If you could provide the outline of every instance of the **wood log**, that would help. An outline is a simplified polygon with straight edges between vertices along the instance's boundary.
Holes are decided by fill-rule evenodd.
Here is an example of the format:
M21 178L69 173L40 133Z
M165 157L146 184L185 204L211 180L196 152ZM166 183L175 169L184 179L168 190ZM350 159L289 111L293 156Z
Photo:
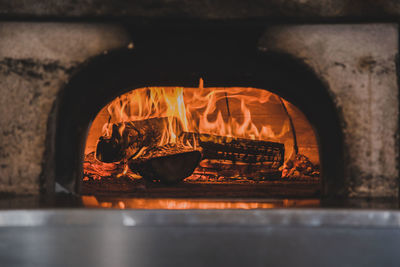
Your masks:
M261 163L256 164L240 163L232 163L232 161L226 160L205 159L201 161L199 165L193 174L203 176L208 176L219 179L235 179L258 180L269 180L274 179L281 178L281 170L274 168L270 165Z
M271 167L272 168L279 168L284 163L284 144L280 143L260 140L255 140L240 138L211 135L209 134L189 133L183 132L183 142L196 142L202 149L203 159L212 159L229 160L233 162L241 162L251 164L257 164L262 163Z
M124 155L125 155L125 151L122 144L122 140L121 136L118 131L118 126L113 124L112 129L112 137L108 138L101 136L97 144L96 149L96 155L95 157L100 161L108 163L117 162L123 159Z
M280 143L257 140L212 135L208 134L190 133L183 133L183 141L196 142L202 149L202 160L197 169L195 171L193 175L201 178L208 177L219 180L228 179L267 180L271 180L280 179L282 173L280 169L284 161L284 145Z
M164 118L154 118L138 121L125 122L116 124L113 124L111 137L100 137L96 149L96 158L101 161L109 163L112 162L116 162L133 157L144 147L150 147L157 146L161 138L164 129L168 122L168 118L162 117ZM179 135L180 127L176 120L174 125L177 125L176 130Z
M129 168L133 171L137 171L145 180L153 181L157 180L165 184L174 184L179 182L191 175L198 165L201 159L201 155L200 151L185 147L179 144L169 144L161 147L154 147L147 149L145 153L136 158L133 158L128 161Z
M158 180L167 184L176 183L191 175L198 165L201 159L215 160L216 163L203 165L201 169L220 170L222 174L240 171L239 176L250 177L266 173L269 177L271 170L276 170L283 164L284 156L284 145L279 143L263 141L184 132L178 131L180 143L158 146L164 127L168 123L167 118L154 118L146 120L113 125L112 134L110 138L101 137L97 145L96 158L104 162L114 162L126 159L131 170L138 173L147 180ZM218 163L220 160L233 162L230 170L225 168L220 169ZM187 143L198 144L200 148L196 150L182 145ZM239 169L235 164L240 163ZM124 130L120 131L121 126Z

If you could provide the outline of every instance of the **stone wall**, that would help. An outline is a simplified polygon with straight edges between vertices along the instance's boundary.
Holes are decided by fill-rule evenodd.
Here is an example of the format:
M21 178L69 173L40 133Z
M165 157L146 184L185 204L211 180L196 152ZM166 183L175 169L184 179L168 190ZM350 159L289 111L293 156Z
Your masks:
M48 120L59 90L67 83L69 78L77 67L87 59L110 49L114 49L128 45L130 41L125 31L121 28L113 25L93 24L58 23L12 23L2 22L0 26L0 144L0 192L5 193L30 194L37 194L41 187L42 167L45 161L45 145Z
M396 62L398 51L398 32L397 25L389 24L362 24L358 25L316 25L284 26L272 27L267 30L259 44L259 49L263 51L277 51L291 54L308 64L322 80L326 82L327 87L341 114L345 143L345 178L348 194L352 197L397 197L399 185L398 180L399 171L398 166L398 141L399 104L396 68Z

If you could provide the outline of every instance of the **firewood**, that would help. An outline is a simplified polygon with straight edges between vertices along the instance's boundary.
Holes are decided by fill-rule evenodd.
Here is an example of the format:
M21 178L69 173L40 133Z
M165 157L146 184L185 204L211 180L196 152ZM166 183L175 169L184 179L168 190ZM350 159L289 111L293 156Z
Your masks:
M100 137L96 149L96 158L101 161L107 163L120 161L124 159L128 159L134 156L144 147L150 147L157 146L162 136L165 126L168 122L168 118L162 117L164 118L154 118L138 121L122 122L124 123L113 124L111 137ZM179 131L179 123L173 122L177 125L176 130Z
M151 181L158 180L165 184L172 184L180 182L185 178L191 175L198 165L201 159L201 155L200 151L189 148L179 144L169 144L161 147L154 147L147 149L145 153L136 158L131 158L128 163L130 169L139 173L144 179Z
M220 180L223 179L232 179L239 180L237 179L256 180L267 180L276 179L281 177L281 172L278 168L274 168L268 163L262 163L262 162L255 164L244 163L238 162L234 163L229 160L218 160L212 159L210 160L206 159L201 161L198 168L196 168L194 174L199 176L207 176L214 177Z
M100 161L108 163L117 162L121 160L124 156L125 155L125 151L122 144L122 139L118 131L118 126L114 124L112 127L112 137L108 138L101 136L97 144L96 149L96 158Z
M183 142L196 142L202 149L203 159L212 159L229 160L234 163L239 162L251 164L257 164L262 163L265 165L269 165L273 168L278 168L283 164L284 158L284 144L280 143L260 140L255 140L240 138L194 133L188 133L184 132L182 135Z
M202 149L202 160L199 166L195 171L195 175L215 177L219 179L222 177L229 179L237 179L242 178L254 180L273 180L281 177L281 170L278 168L283 165L284 157L284 145L280 143L232 137L220 136L207 134L191 133L184 132L182 138L184 142L196 142Z

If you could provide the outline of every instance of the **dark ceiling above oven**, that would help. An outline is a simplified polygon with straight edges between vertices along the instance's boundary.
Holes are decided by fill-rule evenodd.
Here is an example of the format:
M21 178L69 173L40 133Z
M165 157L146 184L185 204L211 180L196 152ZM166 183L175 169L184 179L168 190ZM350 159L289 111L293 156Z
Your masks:
M125 18L154 19L164 18L173 19L185 19L189 18L205 20L250 19L267 19L277 21L315 21L319 20L332 21L381 20L396 19L400 18L400 3L395 0L311 0L307 1L295 0L252 0L248 1L234 0L216 0L212 1L206 0L180 0L170 1L166 0L138 1L128 1L120 0L116 1L98 0L93 1L87 0L77 2L73 0L63 1L53 1L49 0L33 1L16 0L12 1L0 0L0 15L7 18L66 19L86 18L119 19Z

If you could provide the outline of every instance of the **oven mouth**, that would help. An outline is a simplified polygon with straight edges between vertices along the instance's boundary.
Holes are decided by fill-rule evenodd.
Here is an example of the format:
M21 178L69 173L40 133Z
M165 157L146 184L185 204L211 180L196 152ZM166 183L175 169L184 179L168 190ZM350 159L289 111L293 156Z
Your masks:
M270 53L251 53L233 60L231 55L227 55L218 50L201 59L192 60L179 57L180 62L176 62L168 69L165 64L169 53L163 58L152 58L152 61L142 61L148 54L140 51L118 50L95 58L75 74L60 94L56 107L57 113L53 147L55 156L55 181L58 187L79 195L94 195L103 197L166 198L228 198L257 198L306 199L323 197L336 194L341 190L343 160L341 131L338 121L339 115L323 83L302 63L284 54ZM90 141L90 129L96 124L96 117L114 98L128 93L133 88L138 88L131 92L153 88L199 88L199 80L203 76L207 88L225 88L227 93L234 88L250 88L276 95L287 105L291 105L302 112L307 121L315 139L318 162L314 163L316 173L304 180L299 175L282 179L282 171L287 160L283 151L293 149L293 145L281 146L284 142L275 140L256 140L252 137L234 136L240 141L244 140L247 146L263 147L271 152L271 163L277 171L264 177L256 177L238 185L234 183L213 183L203 184L199 181L184 186L180 183L161 182L153 176L150 180L143 178L139 184L127 185L125 178L118 180L125 188L117 186L115 190L105 190L99 179L85 176L85 164L94 159L99 160L96 154L85 153L87 141ZM186 150L184 158L192 159L189 165L204 160L204 154ZM162 167L164 158L160 157L161 162L149 164L143 172L154 169L155 164ZM202 132L202 138L219 136L213 132ZM191 138L200 140L197 131L187 131L193 134ZM113 131L112 125L121 126L115 121L108 130ZM300 85L306 92L295 90ZM183 158L175 155L172 162ZM210 65L210 62L218 62L218 66ZM103 135L103 142L111 137ZM271 92L255 88L268 88ZM226 97L221 99L221 104L226 102ZM91 180L91 187L84 183ZM225 153L226 147L217 153ZM99 143L100 135L94 143ZM184 159L180 164L186 166ZM292 79L287 79L288 72ZM223 144L230 143L223 139ZM226 120L226 114L221 116ZM227 160L232 164L232 158ZM127 169L123 168L122 173Z
M199 86L195 88L181 87L153 87L139 88L119 96L102 108L95 118L89 131L85 147L83 169L82 193L94 195L182 197L256 197L289 196L302 197L317 196L319 192L320 176L319 154L317 140L312 127L302 112L292 104L279 96L264 89L237 87L204 87L204 80L200 79Z

